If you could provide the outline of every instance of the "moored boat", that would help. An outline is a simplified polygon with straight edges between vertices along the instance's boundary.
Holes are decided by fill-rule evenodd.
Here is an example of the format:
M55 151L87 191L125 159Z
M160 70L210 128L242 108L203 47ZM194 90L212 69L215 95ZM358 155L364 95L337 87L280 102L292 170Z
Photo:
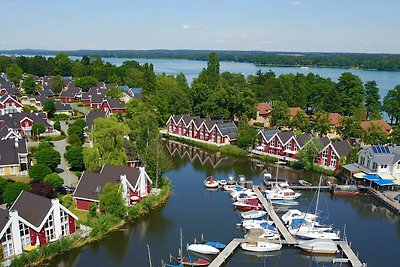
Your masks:
M204 259L200 258L196 261L191 261L191 260L187 258L183 258L178 261L178 263L182 264L184 266L207 266L211 263L210 262Z
M210 176L206 178L204 182L204 186L207 188L217 188L219 186L219 182L212 177L214 176Z
M298 183L303 186L311 186L313 185L309 182L304 180L299 180Z
M289 209L286 213L281 216L282 221L286 224L288 224L294 219L302 219L310 221L315 221L317 217L317 215L310 213L304 213L297 209Z
M267 214L265 213L267 212L260 210L250 210L252 211L243 212L241 213L241 217L244 219L257 219L262 217Z
M273 186L270 190L265 190L264 192L267 199L272 200L279 200L277 199L286 200L293 200L301 196L301 193L296 192L289 188L288 187L287 183L282 183L284 184L277 184Z
M297 246L303 250L310 253L325 254L334 254L338 252L338 248L335 242L331 240L325 239L314 239L312 240L302 241L301 240Z
M357 186L355 185L334 185L336 186L332 186L332 191L334 195L357 195L359 194L359 190Z
M227 186L227 181L224 179L219 179L218 182L220 187L223 188L226 184Z
M261 241L256 241L258 242L245 242L241 243L240 247L244 250L255 252L263 252L276 251L281 249L282 248L282 244L279 244Z
M290 206L296 206L300 203L296 201L286 200L272 200L271 203L275 205Z
M219 254L220 251L216 248L215 247L204 244L190 244L187 249L190 251L191 251L202 254L211 255L215 255Z

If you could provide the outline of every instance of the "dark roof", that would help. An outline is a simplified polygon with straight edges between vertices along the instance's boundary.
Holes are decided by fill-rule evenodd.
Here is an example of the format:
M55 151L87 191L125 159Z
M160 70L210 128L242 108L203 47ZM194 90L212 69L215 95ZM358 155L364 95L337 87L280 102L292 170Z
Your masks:
M322 143L323 148L325 147L331 142L329 138L327 137L323 137L318 140Z
M106 83L105 86L105 88L109 89L115 87L119 86L115 83Z
M52 203L50 199L31 193L23 190L17 199L12 206L11 210L18 210L18 215L36 227L39 227L45 218L52 206ZM34 205L34 208L31 206Z
M74 193L74 197L79 198L83 198L87 199L98 200L98 197L101 193L106 183L115 183L119 182L121 175L126 175L127 179L132 186L135 186L139 177L139 169L125 166L117 166L108 164L103 166L101 173L84 172L80 179L77 187Z
M270 140L276 133L279 133L279 130L277 128L274 128L270 129L261 129L260 131L263 135L266 141Z
M13 99L14 101L19 102L16 96L8 94L4 94L6 95L0 95L0 103L2 103L8 99L9 98Z
M18 154L26 154L28 153L26 140L25 138L19 139L17 139L18 145L18 147L16 147L16 143L15 139L11 138L10 139L0 140L0 165L14 165L19 164L19 158Z
M60 95L60 97L70 97L68 98L74 97L81 92L81 89L77 87L73 86L69 86L67 89L62 91Z
M102 111L90 111L86 116L86 122L89 129L91 129L93 125L94 121L96 118L105 117L106 115L106 113Z
M9 211L7 210L0 209L0 232L2 231L8 222L9 220Z
M352 147L351 146L347 140L344 140L340 141L332 142L332 144L336 151L338 152L339 156L347 156L350 151Z
M55 105L56 111L71 111L73 110L70 104L65 104L58 101L55 101Z
M4 121L5 125L6 125L10 128L14 129L18 129L21 127L20 122L26 117L27 117L33 121L33 123L40 123L46 127L51 127L51 126L47 121L47 117L45 113L41 112L33 113L35 112L23 112L19 113L13 113L0 116L0 121Z
M278 135L284 145L291 137L292 137L296 135L291 131L282 131L284 132L279 132Z
M108 103L109 108L112 109L125 109L125 102L118 99L111 99L111 98L106 100Z
M237 129L237 128L234 122L224 122L220 121L222 122L217 122L217 125L222 134L222 135L227 136L232 140L232 139L236 139Z
M101 104L105 98L105 95L101 94L94 94L92 95L91 96L91 103Z
M1 89L5 89L9 95L14 95L12 96L19 95L20 95L20 91L14 86L1 86Z
M84 100L89 100L90 99L90 95L89 92L82 92L81 99Z
M312 135L310 134L305 133L297 136L296 135L296 139L298 143L301 146L299 147L303 147L306 143L306 142L312 138Z
M133 97L137 99L142 99L143 98L142 94L136 93L134 93Z
M37 91L38 94L45 97L53 97L54 95L53 91L52 90L52 89L47 87L47 88L42 89L44 90Z

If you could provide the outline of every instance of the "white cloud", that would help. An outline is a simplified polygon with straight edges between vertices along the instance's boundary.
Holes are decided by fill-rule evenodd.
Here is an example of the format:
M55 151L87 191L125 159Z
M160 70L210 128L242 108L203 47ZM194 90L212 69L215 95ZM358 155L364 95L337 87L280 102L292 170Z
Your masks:
M191 25L185 24L181 26L181 29L186 30L197 29L200 27L193 25Z
M296 0L295 0L291 3L293 3L293 5L299 5L302 3L300 1Z

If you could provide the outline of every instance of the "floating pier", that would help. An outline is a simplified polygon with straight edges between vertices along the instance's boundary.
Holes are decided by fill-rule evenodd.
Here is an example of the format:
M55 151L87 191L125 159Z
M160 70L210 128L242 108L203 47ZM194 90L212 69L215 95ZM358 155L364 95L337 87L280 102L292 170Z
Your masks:
M367 266L361 262L353 251L349 245L346 241L334 241L343 252L346 256L347 258L347 262L350 262L351 266L356 267L360 267ZM344 259L333 259L334 263L337 262L339 262L341 260L343 261Z
M316 186L310 185L312 186L295 185L290 185L289 188L296 190L318 190L320 188L322 190L328 190L332 187L330 186Z

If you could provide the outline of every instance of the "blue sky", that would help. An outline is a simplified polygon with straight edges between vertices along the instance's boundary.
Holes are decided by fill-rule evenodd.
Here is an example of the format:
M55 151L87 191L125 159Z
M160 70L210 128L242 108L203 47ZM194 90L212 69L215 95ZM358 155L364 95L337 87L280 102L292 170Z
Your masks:
M396 0L157 0L108 0L1 0L0 5L1 9L2 33L0 39L0 49L11 49L28 48L65 50L88 49L214 49L237 50L292 51L351 52L377 52L400 53L400 1Z

